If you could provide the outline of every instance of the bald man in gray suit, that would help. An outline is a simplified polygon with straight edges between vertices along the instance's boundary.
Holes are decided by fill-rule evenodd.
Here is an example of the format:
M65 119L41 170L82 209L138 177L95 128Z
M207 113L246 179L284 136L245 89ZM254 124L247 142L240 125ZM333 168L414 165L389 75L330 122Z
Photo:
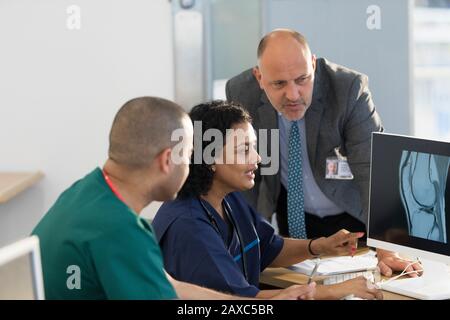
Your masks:
M279 129L280 170L274 175L261 175L260 171L255 178L255 187L245 194L248 201L269 219L276 212L280 233L285 236L296 236L293 232L302 223L308 238L328 236L343 228L352 231L366 231L368 205L371 133L384 131L380 119L376 111L368 85L368 79L365 75L322 59L316 59L303 36L294 30L278 29L266 35L260 42L257 53L258 64L255 68L247 70L228 81L226 85L226 93L228 101L235 101L244 105L252 116L255 129ZM303 215L302 222L288 218L289 197L288 181L293 181L288 174L289 162L290 133L293 126L298 126L300 144L299 148L301 167L294 170L301 173L301 195L290 196L294 203L291 207L300 208ZM327 159L346 156L354 179L325 179ZM393 270L402 270L407 264L394 253L379 251L380 268L384 275L390 275ZM268 155L272 150L272 146L268 144ZM295 228L291 226L294 222L298 224ZM415 265L410 268L421 268ZM302 201L298 202L300 196Z

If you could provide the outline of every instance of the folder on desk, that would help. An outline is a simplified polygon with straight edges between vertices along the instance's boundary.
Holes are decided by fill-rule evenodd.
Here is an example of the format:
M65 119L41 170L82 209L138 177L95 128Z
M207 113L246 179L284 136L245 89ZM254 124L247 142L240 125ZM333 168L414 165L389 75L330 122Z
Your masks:
M315 275L322 276L326 276L344 273L359 272L375 269L378 262L374 251L369 251L368 253L352 257L348 256L324 258L322 260ZM315 260L306 260L302 262L291 266L289 269L308 275L310 275L315 265Z

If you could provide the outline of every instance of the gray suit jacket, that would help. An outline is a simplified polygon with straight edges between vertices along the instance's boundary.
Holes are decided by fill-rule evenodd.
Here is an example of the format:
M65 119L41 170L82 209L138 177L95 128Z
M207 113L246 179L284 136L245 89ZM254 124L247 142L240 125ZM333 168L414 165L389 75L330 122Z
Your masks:
M383 131L380 118L376 112L368 86L368 77L362 74L321 58L317 59L312 102L305 115L306 135L309 160L316 181L322 192L344 210L365 224L367 219L369 188L371 133ZM235 101L244 105L252 116L255 129L278 129L278 119L276 111L272 106L266 95L249 69L229 80L226 85L226 94L228 101ZM275 210L280 190L280 171L274 175L260 175L259 170L255 178L255 188L245 193L247 200L265 216L270 217ZM334 150L338 146L342 155L346 155L351 169L354 176L354 180L333 180L325 179L325 171L326 157L335 156Z

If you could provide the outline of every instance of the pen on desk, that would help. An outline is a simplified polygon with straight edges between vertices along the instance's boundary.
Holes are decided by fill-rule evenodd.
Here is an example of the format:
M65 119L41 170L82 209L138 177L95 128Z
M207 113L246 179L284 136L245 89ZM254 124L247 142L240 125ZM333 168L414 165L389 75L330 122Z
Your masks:
M309 277L307 284L309 285L312 281L313 278L317 272L320 262L320 259L317 259L317 261Z

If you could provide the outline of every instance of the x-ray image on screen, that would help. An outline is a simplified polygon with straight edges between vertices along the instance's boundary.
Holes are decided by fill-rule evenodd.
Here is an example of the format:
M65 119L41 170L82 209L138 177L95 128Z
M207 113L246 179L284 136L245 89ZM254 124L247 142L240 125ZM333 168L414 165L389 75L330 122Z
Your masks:
M399 168L399 179L400 195L406 216L409 234L411 236L447 243L447 235L446 228L445 213L448 208L445 208L445 191L450 162L450 157L404 150L401 156Z

